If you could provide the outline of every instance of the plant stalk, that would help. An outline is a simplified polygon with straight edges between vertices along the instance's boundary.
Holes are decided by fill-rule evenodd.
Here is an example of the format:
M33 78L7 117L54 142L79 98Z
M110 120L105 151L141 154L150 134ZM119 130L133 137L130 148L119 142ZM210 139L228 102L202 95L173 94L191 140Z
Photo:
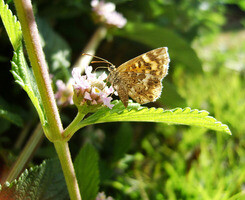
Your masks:
M65 137L67 141L69 140L78 129L77 130L77 126L82 119L83 119L86 114L87 113L84 113L80 111L77 114L77 115L74 119L69 125L63 132L63 134L62 132L64 139Z
M38 147L40 144L42 140L44 135L43 134L42 128L40 123L39 123L36 128L32 135L29 139L21 153L18 157L14 164L11 168L10 172L9 172L7 177L4 182L9 181L7 182L11 182L18 177L25 167L28 162L32 157L35 151Z
M107 28L102 26L95 31L95 32L91 38L82 52L83 53L90 54L91 56L86 56L82 55L78 58L73 67L78 67L82 69L82 73L84 72L85 68L86 65L87 67L93 58L94 57L91 57L96 54L95 53L98 47L101 42L106 36L107 32Z
M53 142L55 146L63 171L71 200L81 200L81 196L79 190L78 184L76 178L74 169L69 149L67 142L63 141L62 134L63 128L52 88L47 65L43 51L41 45L37 27L34 16L32 6L30 0L14 0L15 5L17 12L18 17L22 28L23 37L26 45L27 51L32 67L37 84L40 94L43 105L44 111L47 118L47 124L42 124L46 134L47 138Z
M43 105L46 117L47 117L47 125L45 125L48 131L45 131L46 136L52 141L54 141L61 138L61 133L63 129L62 125L57 106L55 100L48 71L47 63L46 63L39 36L38 31L33 12L32 5L30 0L14 0L15 5L17 12L18 18L20 22L22 30L23 36L28 54L32 67L37 84L39 90Z
M62 168L67 185L68 190L70 197L71 200L82 200L79 189L77 180L75 175L75 171L73 165L70 152L68 145L68 143L63 141L56 141L55 143L54 141L55 148L59 158Z

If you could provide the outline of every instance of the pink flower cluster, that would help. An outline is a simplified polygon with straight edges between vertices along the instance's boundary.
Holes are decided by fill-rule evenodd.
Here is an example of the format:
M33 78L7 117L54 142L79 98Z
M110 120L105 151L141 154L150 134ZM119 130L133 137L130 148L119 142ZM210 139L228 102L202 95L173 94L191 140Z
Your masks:
M74 81L73 85L74 89L75 96L76 94L79 100L79 105L84 105L82 104L87 103L87 105L104 105L110 108L111 109L115 105L111 104L112 97L108 96L114 93L114 90L112 86L108 87L104 81L107 77L106 73L104 72L97 78L95 73L92 73L92 67L88 65L85 69L85 73L86 75L81 76L81 72L80 68L74 68L72 72L72 74Z
M57 104L60 106L65 106L74 104L73 103L73 81L71 78L66 84L61 80L57 80L56 84L57 86L57 91L55 95L56 101L57 99Z
M127 22L127 21L123 16L123 15L115 11L115 4L110 2L106 3L104 0L98 1L100 0L92 0L91 3L91 5L95 14L96 14L96 21L112 26L117 26L115 27L121 28L125 26Z

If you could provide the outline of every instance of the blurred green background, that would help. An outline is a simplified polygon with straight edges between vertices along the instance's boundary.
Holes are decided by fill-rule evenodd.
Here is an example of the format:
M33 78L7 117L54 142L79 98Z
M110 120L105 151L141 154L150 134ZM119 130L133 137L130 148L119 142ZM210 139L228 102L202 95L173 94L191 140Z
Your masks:
M168 47L171 61L168 75L163 82L164 87L161 98L157 102L146 105L150 107L161 107L168 109L179 107L189 107L207 111L218 120L230 127L233 135L231 136L200 128L152 123L113 123L90 126L79 131L70 141L70 146L74 157L84 143L92 143L98 151L100 156L100 173L101 183L100 190L117 199L142 199L146 200L183 199L228 200L245 199L245 114L245 80L244 76L245 68L245 0L239 0L137 0L110 0L116 4L118 12L122 13L128 22L124 28L109 30L107 37L99 46L96 55L108 60L117 66L130 59L140 54L155 48L164 46ZM54 1L40 0L33 2L38 25L47 59L54 81L60 79L67 81L70 76L70 70L95 31L99 26L92 21L90 0L58 0ZM32 105L24 91L15 82L10 72L10 62L13 51L2 23L0 29L0 79L1 91L0 102L2 107L7 107L22 118L23 126L19 127L0 117L0 161L1 173L8 169L29 136L31 131L38 123L38 119ZM53 145L45 139L35 154L30 165L41 163L43 159L51 158L56 156ZM77 112L75 107L62 108L62 119L65 125L71 121ZM8 0L11 10L15 12L13 2ZM25 135L25 128L30 131Z

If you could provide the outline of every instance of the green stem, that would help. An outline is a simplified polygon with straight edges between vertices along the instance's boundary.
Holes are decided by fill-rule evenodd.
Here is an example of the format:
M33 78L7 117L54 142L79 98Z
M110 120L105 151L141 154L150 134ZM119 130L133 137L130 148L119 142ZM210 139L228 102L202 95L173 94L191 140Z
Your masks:
M65 137L67 142L74 134L79 128L77 126L79 123L84 117L87 113L81 112L83 111L78 111L77 115L74 119L64 131L63 134L62 132L64 139Z
M82 200L79 189L77 181L75 174L75 172L72 161L71 156L68 145L68 143L63 141L56 141L55 143L54 141L55 148L59 158L62 168L67 185L68 190L70 197L71 200Z
M18 18L20 22L22 30L24 40L26 45L27 51L32 67L37 84L39 90L43 105L46 117L47 117L47 125L45 125L48 131L45 131L46 136L52 141L56 140L61 139L61 133L63 129L58 110L55 100L53 91L51 85L50 78L48 72L48 68L46 63L39 36L38 31L33 12L32 5L30 0L14 0L15 5L17 12Z
M98 28L90 39L89 41L83 50L82 53L90 54L91 56L85 56L81 55L77 60L74 65L73 68L78 67L82 69L81 73L83 73L86 65L87 67L93 58L93 54L94 56L96 51L96 50L103 39L106 37L107 33L107 28L102 26Z
M25 166L32 157L35 151L38 147L42 140L44 135L43 134L42 128L40 123L39 123L31 137L29 139L21 153L18 157L7 176L6 181L11 182L19 176L19 175L23 170Z
M46 127L43 129L49 131L45 131L46 136L54 143L63 171L71 200L81 200L81 196L79 190L78 184L76 178L74 169L69 149L67 142L63 141L62 135L63 129L57 106L55 100L53 91L51 85L50 78L48 73L48 69L42 49L38 32L37 27L34 16L32 6L30 0L14 0L15 5L17 12L18 17L21 24L23 36L26 45L27 51L32 67L37 84L40 94L43 105L44 111L47 118L47 124L41 124Z
M28 121L28 122L24 127L22 131L18 134L18 137L15 144L14 145L14 149L18 150L22 148L20 147L22 147L25 140L32 126L34 119L33 121L33 117L31 121Z

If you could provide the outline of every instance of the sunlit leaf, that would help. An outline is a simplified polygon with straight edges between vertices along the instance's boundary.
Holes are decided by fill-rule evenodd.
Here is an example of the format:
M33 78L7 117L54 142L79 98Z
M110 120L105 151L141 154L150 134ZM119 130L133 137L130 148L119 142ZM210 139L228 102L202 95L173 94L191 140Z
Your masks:
M134 122L132 121L143 122L158 122L170 124L176 124L196 126L212 129L212 130L225 132L231 135L231 132L227 125L223 124L215 119L216 118L211 117L207 111L200 111L196 109L193 110L187 107L183 109L182 108L178 108L170 110L165 110L161 108L149 108L141 106L135 103L130 103L127 109L125 109L121 102L119 103L115 100L115 105L112 110L105 108L100 110L86 119L81 122L80 123L79 127L83 127L92 124L103 123L108 122L129 121Z
M22 35L20 23L18 22L16 16L13 15L11 10L9 9L7 4L5 4L3 0L0 0L0 14L4 25L8 35L11 43L15 51L16 50L20 47L22 38Z

